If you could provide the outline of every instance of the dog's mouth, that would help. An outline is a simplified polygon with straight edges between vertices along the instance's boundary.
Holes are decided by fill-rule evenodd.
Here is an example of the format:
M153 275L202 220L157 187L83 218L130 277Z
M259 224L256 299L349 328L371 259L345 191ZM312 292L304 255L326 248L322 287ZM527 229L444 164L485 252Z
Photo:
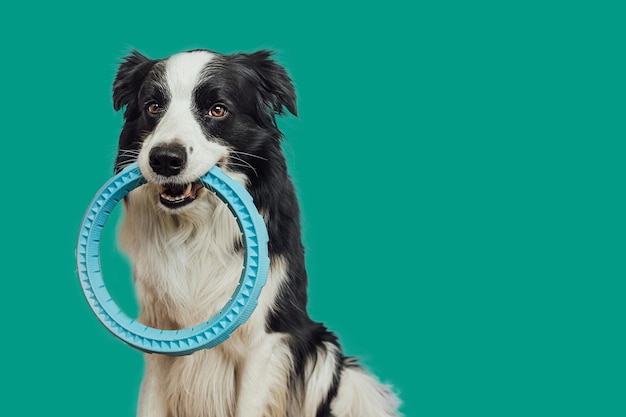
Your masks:
M204 187L200 181L195 182L186 184L163 184L158 186L158 190L160 197L160 203L164 206L170 209L177 209L185 206L193 202L197 198L199 190Z

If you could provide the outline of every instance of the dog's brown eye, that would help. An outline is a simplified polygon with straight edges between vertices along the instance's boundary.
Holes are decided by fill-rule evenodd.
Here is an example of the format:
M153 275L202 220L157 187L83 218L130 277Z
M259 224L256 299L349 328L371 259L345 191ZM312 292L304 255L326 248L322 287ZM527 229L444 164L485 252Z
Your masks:
M210 109L207 114L207 116L214 118L221 118L227 115L227 111L226 107L222 104L214 104Z
M146 108L147 108L147 110L150 114L155 115L159 114L161 111L162 110L159 104L152 102L154 103L149 103Z

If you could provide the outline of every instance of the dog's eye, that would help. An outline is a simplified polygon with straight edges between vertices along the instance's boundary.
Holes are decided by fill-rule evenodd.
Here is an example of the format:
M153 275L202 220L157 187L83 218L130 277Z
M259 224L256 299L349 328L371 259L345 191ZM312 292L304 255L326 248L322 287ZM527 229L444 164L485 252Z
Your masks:
M153 102L146 104L146 109L151 115L155 115L159 114L162 110L161 106L157 103Z
M223 118L228 112L226 108L223 104L214 104L209 110L207 113L207 116L213 118Z

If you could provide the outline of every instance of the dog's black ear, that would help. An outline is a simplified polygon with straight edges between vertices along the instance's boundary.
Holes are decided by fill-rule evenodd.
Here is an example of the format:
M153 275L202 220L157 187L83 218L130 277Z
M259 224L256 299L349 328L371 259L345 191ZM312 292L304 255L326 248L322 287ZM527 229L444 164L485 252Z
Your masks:
M269 118L272 124L275 125L275 115L283 115L285 109L295 116L297 116L296 102L296 96L293 84L284 67L281 66L272 59L272 52L267 50L262 50L251 54L239 54L242 63L252 71L253 82L257 87L257 110L260 115L264 115Z
M120 65L113 85L113 107L117 112L126 105L126 110L124 116L126 120L132 120L139 116L138 95L139 91L148 73L156 61L149 59L134 49L123 61Z

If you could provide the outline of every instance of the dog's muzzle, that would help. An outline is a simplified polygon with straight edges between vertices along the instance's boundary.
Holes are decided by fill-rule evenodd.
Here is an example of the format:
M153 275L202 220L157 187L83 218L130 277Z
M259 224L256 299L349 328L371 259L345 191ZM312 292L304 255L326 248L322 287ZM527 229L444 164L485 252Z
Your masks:
M160 197L160 202L166 207L172 209L180 208L192 202L197 198L198 192L203 186L199 181L185 184L178 183L174 177L180 174L184 169L187 163L187 153L185 147L178 143L173 143L169 144L156 146L150 150L149 157L149 164L154 173L162 177L173 179L171 183L166 182L158 185L158 190Z

